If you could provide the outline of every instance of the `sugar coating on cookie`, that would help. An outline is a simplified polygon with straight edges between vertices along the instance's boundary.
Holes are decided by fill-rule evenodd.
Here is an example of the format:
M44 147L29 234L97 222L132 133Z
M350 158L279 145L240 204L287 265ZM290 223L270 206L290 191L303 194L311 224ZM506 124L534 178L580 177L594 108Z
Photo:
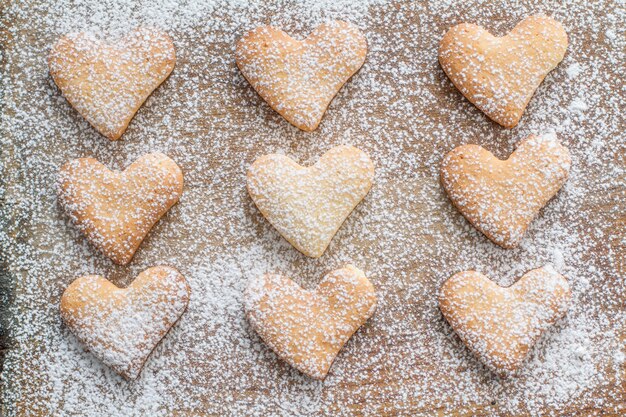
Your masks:
M151 153L141 157L122 172L110 170L93 158L82 158L70 161L61 168L58 178L58 193L59 201L74 223L85 235L91 243L118 264L127 264L145 237L153 226L179 199L183 190L183 174L175 162L162 153Z
M280 154L271 154L260 157L250 166L247 176L247 186L250 196L266 219L275 227L284 238L305 255L312 257L321 257L340 226L369 191L373 183L374 171L374 164L366 153L354 147L342 145L329 150L313 166L303 167L288 157Z
M78 278L63 293L60 308L61 316L74 335L97 357L127 379L136 379L150 353L184 312L188 304L190 291L185 278L174 268L163 266L146 269L126 288L119 288L102 277L93 275Z
M367 50L367 42L361 31L349 22L333 21L319 26L303 42L294 39L281 30L270 26L259 27L247 33L238 41L236 49L236 62L243 75L266 102L293 125L305 131L311 131L317 128L329 104L341 88L364 63Z
M488 151L477 145L465 145L455 148L444 157L441 167L441 182L451 201L464 216L479 230L495 243L506 248L516 247L521 241L528 226L539 211L558 191L567 179L571 164L570 152L562 145L554 134L530 135L519 143L516 149L507 160L499 160Z
M65 35L52 46L48 58L50 74L63 94L73 107L98 131L111 140L118 140L125 131L132 118L151 93L167 78L174 68L176 57L173 42L165 32L154 28L140 27L117 41L103 41L93 34L82 32Z
M571 300L571 292L567 279L548 266L529 271L513 285L507 288L501 287L479 272L473 271L459 272L444 283L439 294L439 306L444 316L465 344L490 368L506 375L513 374L522 364L528 353L544 331L565 315Z
M568 43L568 37L562 25L554 19L544 15L534 15L523 20L505 36L496 38L480 26L465 23L454 26L446 33L440 43L439 52L439 62L450 79L466 98L475 105L490 118L504 127L511 128L517 125L530 99L547 74L563 60Z
M358 328L372 316L376 307L376 295L374 287L361 270L350 265L326 275L315 290L309 291L303 289L290 279L278 274L266 274L249 282L244 295L244 304L248 321L266 344L284 360L300 371L316 379L325 378L337 354Z

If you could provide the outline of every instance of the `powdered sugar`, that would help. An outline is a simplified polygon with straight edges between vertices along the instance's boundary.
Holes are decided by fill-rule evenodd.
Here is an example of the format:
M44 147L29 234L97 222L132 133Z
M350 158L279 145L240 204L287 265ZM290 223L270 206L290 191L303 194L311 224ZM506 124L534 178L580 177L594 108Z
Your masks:
M465 407L467 413L557 415L584 408L623 414L623 371L624 239L621 218L624 207L623 75L617 71L626 59L624 37L606 38L605 32L623 33L624 12L611 1L563 3L557 8L516 0L503 9L477 1L378 4L365 1L258 2L161 0L131 3L123 0L59 1L47 5L14 3L3 10L4 47L1 131L4 191L1 244L15 289L10 310L11 340L2 375L2 397L9 414L78 415L276 415L431 414L436 408L444 415ZM268 272L288 275L306 288L315 288L322 276L348 262L360 266L378 290L378 311L345 345L324 382L311 381L277 358L254 333L245 319L242 296L247 281ZM554 261L556 249L563 255L558 271L569 279L574 297L568 315L539 341L517 379L502 380L485 370L446 324L435 305L439 285L458 271L475 269L508 286L529 270ZM540 212L517 249L503 251L481 235L451 205L438 182L440 163L445 153L462 144L478 143L502 159L508 156L523 137L550 130L556 132L573 157L570 178L556 198ZM122 140L114 143L100 135L66 103L48 75L46 56L50 47L62 34L87 29L116 36L140 25L161 27L173 38L177 54L176 69L139 110ZM128 384L81 347L59 320L58 305L61 292L78 276L97 273L120 285L127 284L141 271L158 263L176 266L188 280L193 294L187 312L151 355L138 381ZM363 31L370 47L365 65L338 94L315 133L301 132L272 111L247 83L234 64L235 42L245 31L270 23L301 39L321 23L333 19L349 20ZM128 267L117 267L94 251L57 206L54 183L61 164L78 157L95 157L111 169L122 169L145 153L163 151L184 170L186 186L180 201L153 229ZM543 10L565 25L570 42L564 61L544 80L515 130L505 130L492 123L457 92L437 63L436 49L441 37L453 24L471 21L502 36L523 18ZM373 189L344 223L321 259L308 259L290 246L259 213L245 190L246 169L259 156L278 151L308 166L337 144L352 144L370 155L377 169ZM582 94L589 109L574 117L567 106ZM577 62L583 71L572 81L565 70Z
M583 70L582 66L578 63L573 63L566 69L566 73L568 77L568 78L573 79L580 75L581 74Z
M587 110L588 106L582 98L578 97L571 102L568 108L572 113L581 113Z

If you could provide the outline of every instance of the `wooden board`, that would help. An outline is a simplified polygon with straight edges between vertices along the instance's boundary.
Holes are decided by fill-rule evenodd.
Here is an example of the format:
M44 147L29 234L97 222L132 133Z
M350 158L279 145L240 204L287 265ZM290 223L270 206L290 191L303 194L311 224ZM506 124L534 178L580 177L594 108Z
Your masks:
M382 415L521 416L525 415L616 416L626 413L625 329L626 223L625 58L624 11L618 2L537 2L521 0L506 6L475 1L443 2L372 2L330 1L233 4L229 1L211 8L208 1L171 6L165 0L148 4L106 0L78 2L3 2L0 18L2 182L2 315L3 331L2 416L51 415ZM241 294L249 277L277 270L312 289L325 273L349 261L366 271L379 293L378 313L345 345L324 382L314 382L291 369L266 348L244 320ZM573 155L573 168L569 182L532 225L519 249L501 250L476 231L454 210L438 183L438 166L444 154L459 144L478 143L504 159L527 134L555 131ZM118 35L141 23L168 29L178 51L175 71L139 111L121 141L110 142L98 134L64 100L47 73L46 54L53 41L66 32L85 29L107 31ZM460 270L478 269L502 285L509 285L528 270L550 262L571 281L575 301L566 318L539 342L518 378L502 380L482 367L458 340L437 309L435 294L443 281ZM336 18L353 21L365 32L370 47L365 66L338 94L317 131L305 134L289 125L259 98L236 69L233 55L235 39L254 26L271 23L301 38L323 21ZM151 355L139 381L125 382L83 349L60 321L57 307L64 288L81 274L102 274L118 285L127 285L140 271L160 263L175 266L188 278L193 294L187 313ZM147 151L164 151L183 168L186 186L181 201L155 227L127 267L116 266L93 250L57 205L55 187L57 169L70 158L89 156L119 170ZM565 59L538 89L518 127L508 131L489 121L454 88L437 63L436 49L441 36L454 24L473 21L502 36L525 16L544 11L564 23L571 42ZM245 169L258 155L282 151L302 163L314 163L330 146L350 143L369 153L377 166L374 188L339 231L325 255L317 260L304 257L283 240L259 214L245 191Z

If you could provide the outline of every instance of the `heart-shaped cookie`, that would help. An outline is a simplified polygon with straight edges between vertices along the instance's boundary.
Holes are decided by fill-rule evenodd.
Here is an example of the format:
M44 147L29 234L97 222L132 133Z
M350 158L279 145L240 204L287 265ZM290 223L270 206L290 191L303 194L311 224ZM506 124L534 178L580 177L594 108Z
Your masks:
M444 283L439 293L439 306L444 316L465 344L487 365L492 369L503 374L512 374L521 366L529 351L545 330L565 315L571 300L571 292L567 280L550 267L544 267L527 272L519 281L507 288L500 287L479 272L473 271L459 272Z
M145 154L122 172L110 170L93 158L82 158L70 161L61 168L59 175L59 201L74 222L90 241L95 246L115 262L123 265L128 263L143 240L153 226L179 199L183 190L183 173L174 161L161 153Z
M186 280L176 269L165 266L151 267L142 273L126 288L119 288L101 276L85 276L77 279L65 290L61 299L60 311L63 320L75 336L91 351L107 365L126 378L131 379L137 378L147 358L159 342L184 312L188 304L190 291Z
M555 135L548 134L540 136L532 135L519 143L516 149L507 160L500 160L479 145L465 145L455 148L444 157L441 168L441 182L450 199L462 214L479 230L495 243L505 248L513 248L519 244L529 224L539 211L558 191L567 179L571 163L569 151L561 145Z
M249 283L244 296L246 314L250 323L267 345L278 354L281 358L300 371L316 379L324 379L338 353L359 327L371 317L376 307L376 296L374 287L360 270L350 264L343 268L327 274L315 290L309 291L303 289L290 279L280 275L267 274Z
M568 44L568 37L561 24L548 16L536 15L523 19L507 36L496 38L480 26L465 23L452 27L444 36L439 47L439 62L450 79L465 97L494 121L507 128L511 128L517 125L530 99L547 74L562 61Z
M115 42L103 42L92 34L86 33L75 33L64 36L55 43L50 51L48 60L50 73L55 82L71 105L98 131L111 140L119 139L135 114L151 93L169 76L175 65L175 50L171 39L166 33L159 30L141 27L135 30Z
M284 155L271 154L260 157L250 166L247 177L247 186L249 193L259 210L287 241L304 254L311 257L321 257L340 226L371 188L374 174L374 166L369 156L355 147L342 145L333 148L324 154L316 164L310 167L303 167Z
M367 42L360 30L352 24L340 21L334 21L317 27L304 41L295 40L279 29L269 26L258 27L244 35L239 41L236 48L236 62L243 75L266 102L294 126L306 131L311 131L317 128L327 108L340 89L363 65L367 51Z

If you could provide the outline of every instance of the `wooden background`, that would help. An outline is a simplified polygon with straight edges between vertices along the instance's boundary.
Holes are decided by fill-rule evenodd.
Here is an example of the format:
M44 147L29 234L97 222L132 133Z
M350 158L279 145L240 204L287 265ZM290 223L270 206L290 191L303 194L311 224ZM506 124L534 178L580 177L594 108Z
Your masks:
M289 2L218 7L188 18L184 9L169 11L176 18L152 17L139 5L97 14L116 2L107 0L90 4L34 1L2 5L0 35L2 50L2 236L3 269L0 283L3 327L2 416L53 415L450 415L454 416L593 415L617 416L626 414L626 374L623 363L625 331L626 222L625 161L624 9L618 2L541 2L521 0L505 5L494 2L401 2L356 6L340 1L305 6ZM278 360L246 325L241 307L241 292L251 275L281 270L309 289L327 272L349 261L366 271L380 293L378 313L345 346L324 383L312 382ZM538 345L519 379L501 380L480 366L457 340L437 310L435 294L440 284L455 272L474 267L507 286L528 269L553 262L572 282L575 304L565 320ZM522 247L509 251L497 248L476 231L453 209L438 184L438 165L445 152L463 143L478 143L504 159L520 138L548 130L555 130L572 152L575 166L568 184L533 223ZM69 30L98 29L122 33L125 27L145 23L165 26L177 46L177 65L171 77L152 95L118 143L102 138L66 103L46 72L45 56L53 40ZM77 275L99 273L124 286L143 269L161 263L177 267L189 280L193 295L187 313L151 356L139 381L126 383L84 351L62 325L57 312L60 293ZM364 30L370 47L365 67L340 91L317 132L299 132L268 108L238 73L233 59L234 41L247 29L270 22L301 38L322 21L333 18L351 20ZM183 168L186 186L182 199L152 231L128 267L116 266L91 249L56 205L54 184L57 168L70 158L92 155L111 168L121 169L145 152L163 150ZM565 59L538 90L518 127L508 131L489 121L454 89L436 62L436 44L449 26L466 21L480 24L501 36L523 17L545 11L564 23L571 42ZM347 142L367 151L378 166L373 190L345 223L322 258L313 261L294 251L261 217L245 192L245 169L258 155L283 151L302 163L314 163L327 148ZM580 363L572 353L582 348Z

